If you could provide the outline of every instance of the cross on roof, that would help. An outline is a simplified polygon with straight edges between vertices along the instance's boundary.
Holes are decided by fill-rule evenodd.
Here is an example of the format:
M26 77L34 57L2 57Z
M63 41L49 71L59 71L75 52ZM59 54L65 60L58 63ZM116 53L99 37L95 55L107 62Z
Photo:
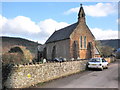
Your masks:
M79 5L82 7L82 4Z

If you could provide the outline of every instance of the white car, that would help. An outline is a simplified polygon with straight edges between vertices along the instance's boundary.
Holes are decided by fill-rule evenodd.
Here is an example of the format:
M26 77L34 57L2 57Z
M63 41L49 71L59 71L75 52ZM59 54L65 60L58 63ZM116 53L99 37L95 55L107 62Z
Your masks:
M107 70L108 66L108 62L103 58L93 58L91 59L90 59L87 65L88 68L97 68L103 70L105 67Z

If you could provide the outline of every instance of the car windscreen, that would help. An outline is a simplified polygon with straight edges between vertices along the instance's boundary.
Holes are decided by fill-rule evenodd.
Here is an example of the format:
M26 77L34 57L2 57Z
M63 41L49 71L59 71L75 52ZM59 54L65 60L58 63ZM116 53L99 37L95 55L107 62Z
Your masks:
M89 61L90 62L100 62L100 59L98 58L94 58Z

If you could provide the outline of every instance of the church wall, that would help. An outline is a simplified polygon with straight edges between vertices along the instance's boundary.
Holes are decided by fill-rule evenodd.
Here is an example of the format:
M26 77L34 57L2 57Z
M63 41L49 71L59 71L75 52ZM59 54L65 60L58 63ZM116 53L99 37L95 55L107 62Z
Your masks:
M78 52L79 50L79 55L80 59L86 59L91 57L95 57L93 55L94 55L94 51L93 53L92 51L93 54L92 56L91 54L90 56L90 49L89 51L90 47L89 49L88 44L90 42L92 42L93 46L95 45L95 38L94 38L89 30L89 29L86 24L84 21L83 23L84 19L81 23L80 21L78 25L76 28L72 34L71 33L70 40L71 40L70 43L70 53L72 58L73 56L73 49L72 45L75 40L76 42L77 40L79 49ZM82 36L83 37L82 40L82 49L80 46L80 36ZM86 36L86 48L84 48L84 40L84 36Z
M56 46L56 48L55 53L56 51L55 56L56 58L60 58L60 57L64 58L69 59L70 54L69 50L70 52L70 46L69 48L70 44L69 39L65 40L63 40L51 43L46 44L47 54L47 59L52 59L52 57L53 47Z
M85 13L83 8L81 4L81 7L79 11L78 16L77 26L73 31L69 37L70 37L70 41L63 40L56 42L48 44L48 48L47 52L48 50L47 54L48 56L47 55L48 60L50 58L51 60L51 56L53 55L51 55L53 51L53 48L56 44L56 57L61 57L65 58L64 57L72 59L74 58L75 59L79 58L82 59L86 59L95 57L95 51L94 53L95 43L95 38L92 33L88 27L86 23ZM82 37L82 48L81 45L81 38L79 37ZM83 42L86 41L86 45L84 46L85 43ZM86 37L86 40L83 39Z

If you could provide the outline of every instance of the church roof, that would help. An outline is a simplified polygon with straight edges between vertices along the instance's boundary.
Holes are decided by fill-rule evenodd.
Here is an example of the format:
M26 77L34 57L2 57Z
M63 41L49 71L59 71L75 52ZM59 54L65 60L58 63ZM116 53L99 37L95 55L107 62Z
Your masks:
M62 40L69 39L71 34L77 26L80 21L79 19L82 18L86 17L85 16L85 13L83 8L82 5L82 3L78 14L78 21L78 22L68 26L59 30L54 32L45 43L47 44L48 43L54 42ZM85 24L90 32L91 32L86 24ZM91 33L93 37L95 36Z
M62 40L69 39L71 34L78 24L79 23L75 23L73 24L59 30L54 32L46 42L46 43L55 42L53 41L58 41Z

